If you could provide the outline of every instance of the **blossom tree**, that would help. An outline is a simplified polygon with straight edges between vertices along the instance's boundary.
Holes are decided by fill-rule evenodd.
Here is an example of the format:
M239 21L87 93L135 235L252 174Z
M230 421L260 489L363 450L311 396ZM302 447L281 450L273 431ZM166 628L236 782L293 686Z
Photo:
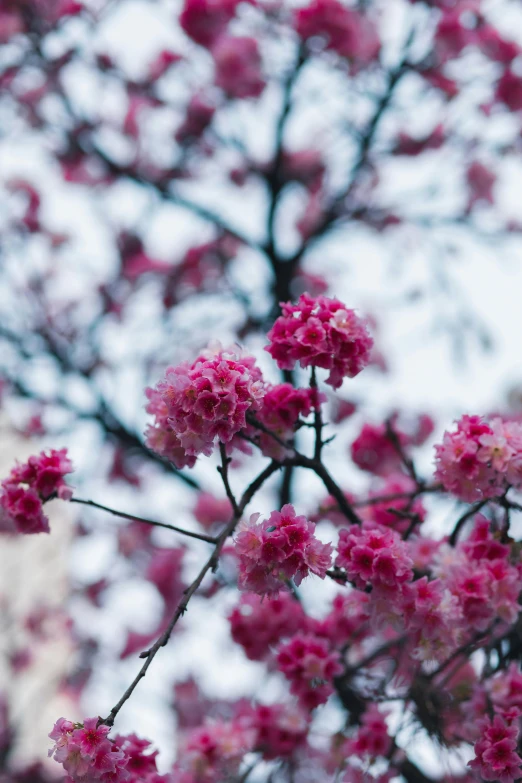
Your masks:
M9 161L3 176L0 354L4 408L24 435L45 435L54 445L13 468L0 486L0 532L4 537L52 533L46 505L62 502L122 523L115 528L117 566L99 580L75 586L76 597L102 615L109 590L130 571L153 590L160 608L153 628L126 631L118 653L135 665L115 702L103 696L94 717L59 718L50 730L51 755L69 782L209 783L255 781L514 781L522 778L520 593L522 576L515 521L522 508L522 424L515 415L471 411L446 429L427 468L418 467L435 425L428 414L394 410L376 422L343 393L362 372L373 378L376 400L385 359L379 350L376 319L333 296L328 258L362 231L409 259L405 280L419 250L440 255L418 284L426 301L437 288L447 299L454 290L449 259L481 242L505 243L519 230L516 215L498 207L502 162L516 159L522 135L521 47L510 32L521 11L508 2L425 0L316 0L301 4L224 0L138 3L141 16L161 28L142 63L133 62L133 40L118 51L113 33L138 6L124 1L0 0L1 108L9 132L0 144ZM176 721L176 757L167 765L148 739L113 729L132 703L146 703L147 684L170 644L184 645L190 613L201 599L212 614L221 613L235 655L256 665L264 685L240 698L207 696L196 680L174 678L174 697L164 709ZM108 494L110 481L126 485L139 508L152 504L156 479L191 494L191 519L182 525L178 508L166 502L159 519L83 495L91 473ZM53 767L16 768L11 759L10 705L1 703L0 774L9 783L52 779ZM100 642L78 628L76 642L85 652L83 672L63 684L80 699L95 676ZM485 341L482 324L461 299L446 327L462 338L472 332ZM69 455L81 440L97 458L75 470ZM453 517L437 535L430 516L443 507ZM440 749L440 770L422 762L430 744ZM27 619L35 645L45 617ZM351 469L357 474L356 491L342 477ZM357 422L347 443L345 421ZM226 336L231 348L209 338ZM209 478L216 467L221 489Z

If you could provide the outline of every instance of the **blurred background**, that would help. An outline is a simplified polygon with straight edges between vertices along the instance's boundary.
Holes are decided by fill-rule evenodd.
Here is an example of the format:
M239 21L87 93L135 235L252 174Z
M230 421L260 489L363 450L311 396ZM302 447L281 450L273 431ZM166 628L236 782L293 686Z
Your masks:
M368 481L347 458L347 447L366 421L381 421L393 412L434 417L434 437L419 452L419 465L430 476L433 440L460 414L522 411L521 311L522 275L522 9L516 0L316 0L310 4L276 0L0 0L0 377L1 477L15 461L47 447L67 447L76 468L71 480L79 497L195 530L223 521L198 508L203 492L224 499L214 459L200 460L192 471L177 470L145 446L145 388L156 383L166 367L194 357L210 340L246 345L272 383L282 379L262 348L280 303L306 292L334 296L369 317L376 344L371 369L344 385L329 412L342 423L329 452L333 472L346 491L360 492ZM136 656L158 633L165 611L197 569L206 546L103 514L54 501L49 507L53 535L0 542L1 667L0 672L0 780L38 783L57 773L46 762L47 734L58 715L106 714L136 672ZM174 639L119 719L118 728L155 738L165 770L175 755L179 705L195 683L213 699L282 695L284 688L231 644L227 614L235 601L226 562L203 598L196 598ZM269 482L253 511L269 511L286 498L311 514L324 497L322 487L289 474ZM313 612L335 586L312 591L302 588ZM243 487L253 466L240 456L233 481ZM434 503L429 525L443 532L446 510ZM426 749L422 763L436 764Z

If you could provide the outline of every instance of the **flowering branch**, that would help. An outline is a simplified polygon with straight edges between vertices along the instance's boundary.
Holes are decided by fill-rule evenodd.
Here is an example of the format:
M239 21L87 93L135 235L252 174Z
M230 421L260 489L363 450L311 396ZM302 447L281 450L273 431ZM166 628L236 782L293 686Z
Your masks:
M161 648L167 645L174 628L178 621L184 614L192 597L197 591L209 571L216 571L221 551L227 538L232 535L245 509L256 493L270 476L280 468L279 463L272 461L251 483L242 495L236 511L228 524L217 538L213 552L203 566L194 580L184 592L184 596L179 602L166 630L150 649L140 655L146 660L132 682L106 718L102 719L101 723L112 726L118 713L131 696L139 683L145 676L150 665Z

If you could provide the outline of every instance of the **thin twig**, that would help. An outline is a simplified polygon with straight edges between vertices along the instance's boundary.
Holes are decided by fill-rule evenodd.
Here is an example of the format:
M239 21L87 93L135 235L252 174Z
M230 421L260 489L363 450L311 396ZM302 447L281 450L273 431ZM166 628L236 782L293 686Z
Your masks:
M227 456L225 444L220 442L219 444L222 463L217 469L222 478L227 496L231 503L234 514L238 513L238 505L235 497L232 491L229 480L228 469L231 459Z
M478 502L473 505L458 519L452 532L449 538L449 542L451 546L455 546L460 531L466 522L481 510L491 499L485 499Z
M201 533L193 532L177 526L149 519L119 511L94 501L72 497L69 502L92 507L106 512L118 517L143 523L149 525L168 529L186 536L207 542L213 544L217 543L217 538Z
M324 444L322 438L323 421L321 407L319 399L318 387L316 373L316 367L311 368L310 388L315 391L316 398L314 412L314 427L316 435L314 450L314 457L317 461L321 459L322 448Z
M101 720L104 725L112 726L116 717L123 706L131 696L139 683L145 676L150 665L160 649L167 644L175 626L186 610L189 602L200 586L208 571L216 571L221 551L227 538L232 535L246 507L259 489L271 475L279 469L280 463L272 461L251 483L244 492L237 509L229 523L217 538L214 550L203 566L194 580L184 592L184 596L179 602L167 628L150 649L140 655L146 659L141 668L118 702L112 709L107 717Z

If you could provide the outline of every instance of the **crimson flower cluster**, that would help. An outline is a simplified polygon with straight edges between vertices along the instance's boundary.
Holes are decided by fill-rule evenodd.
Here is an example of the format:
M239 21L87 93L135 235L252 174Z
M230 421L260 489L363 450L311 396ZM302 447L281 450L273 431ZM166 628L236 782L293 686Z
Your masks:
M303 516L297 516L293 505L287 504L280 511L273 511L267 520L259 521L260 514L253 514L248 522L241 524L235 540L235 550L239 558L239 571L238 586L243 590L250 590L261 594L278 592L288 580L293 579L297 585L312 572L323 579L331 563L332 544L323 544L315 535L315 526Z
M383 527L362 525L362 526L353 525L340 531L336 565L344 569L356 586L363 589L370 585L375 588L396 592L405 583L413 579L412 561L408 553L407 545L395 531Z
M361 724L356 733L345 744L343 751L347 757L354 756L360 759L365 759L373 760L379 757L385 757L389 751L391 746L391 739L388 732L388 727L384 716L376 705L370 705L365 712L361 719Z
M167 369L165 378L153 389L146 389L149 400L147 410L155 416L154 424L147 430L147 442L149 447L173 462L178 467L193 466L198 455L210 456L216 440L230 445L235 436L247 426L246 413L258 411L264 394L264 386L261 373L253 357L217 347L200 355L192 364L186 363Z
M289 383L283 383L267 388L257 419L271 432L260 432L258 437L261 450L267 456L280 460L286 456L288 450L278 441L289 442L293 437L296 425L300 419L309 416L312 411L317 409L327 398L314 388L296 388ZM277 435L277 439L272 436Z
M221 718L210 720L188 732L182 743L179 759L174 768L171 783L194 783L198 781L220 782L237 774L244 755L252 751L261 754L263 759L288 758L306 742L309 728L309 720L306 714L295 705L275 703L269 705L240 702L234 709L232 717L228 720Z
M480 723L481 737L475 745L475 759L469 762L469 766L479 774L482 780L489 781L500 781L500 783L512 783L522 777L522 759L517 752L518 742L520 731L517 720L520 716L520 711L516 708L502 715L498 714L491 720L487 715Z
M482 417L465 415L457 423L456 432L445 432L442 444L436 446L436 467L435 478L441 482L446 490L462 500L470 502L500 496L509 485L519 488L522 486L522 423L515 421L504 421L499 416L488 421Z
M357 437L352 443L350 451L352 460L360 469L379 476L387 476L400 470L402 459L401 452L417 446L422 446L434 430L434 424L431 418L426 414L422 414L413 421L413 426L407 428L400 423L396 415L392 416L387 423L373 424L366 421Z
M218 498L207 492L199 492L193 510L194 517L204 529L210 529L220 524L228 522L232 513L232 508L230 502L227 498Z
M337 0L314 0L310 4L296 13L295 25L297 33L306 41L313 39L320 40L325 49L333 51L342 57L354 62L355 66L370 62L378 53L380 49L380 40L376 29L369 17L347 7Z
M64 500L70 499L72 492L64 481L64 476L73 471L72 464L67 455L67 450L61 450L51 450L47 453L43 452L36 456L31 456L26 463L17 465L2 483L0 495L0 532L29 534L49 532L49 522L43 511L43 502L55 495Z
M289 593L282 591L275 596L260 596L255 593L244 593L237 604L229 615L229 620L232 638L238 644L242 646L248 658L252 660L263 660L276 645L284 638L291 636L304 626L306 619L305 615L299 602Z
M83 724L77 724L60 717L48 736L56 743L49 752L64 768L68 775L68 780L77 783L100 781L104 783L160 783L163 779L157 775L156 759L157 751L150 752L150 743L132 734L127 736L116 736L113 740L108 739L109 727L100 723L98 718L85 719Z
M330 695L334 692L333 679L343 671L339 652L331 649L327 641L311 634L296 634L286 643L280 646L277 655L277 663L279 669L291 683L290 690L297 697L304 708L311 710L327 701Z
M364 322L353 310L347 309L340 301L323 296L313 297L303 293L296 305L289 303L281 303L283 314L277 319L268 334L270 344L266 348L281 369L293 369L297 362L303 367L318 367L330 370L326 382L336 389L340 387L344 377L355 377L369 362L373 341Z

